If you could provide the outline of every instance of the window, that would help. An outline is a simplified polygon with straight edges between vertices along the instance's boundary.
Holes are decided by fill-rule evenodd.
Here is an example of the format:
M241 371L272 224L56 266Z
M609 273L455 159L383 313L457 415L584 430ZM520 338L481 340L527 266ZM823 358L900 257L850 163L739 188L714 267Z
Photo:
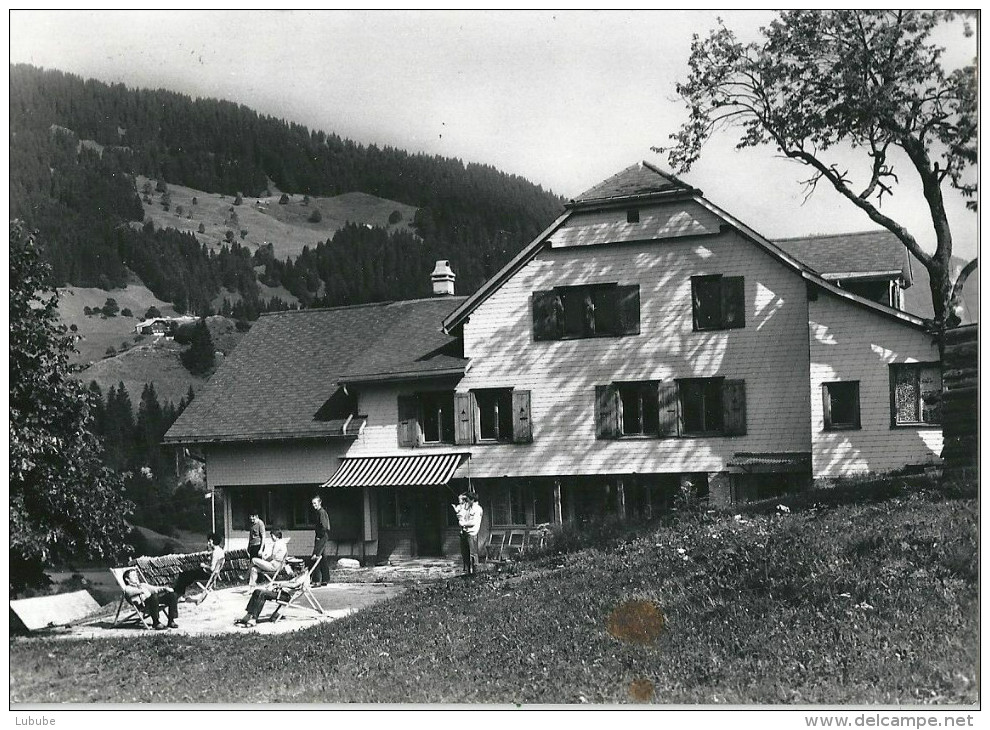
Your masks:
M556 340L640 334L640 302L638 285L622 286L612 283L590 285L558 287L552 290L534 292L533 300L533 314L534 340Z
M513 428L512 389L489 389L473 391L475 397L478 428L478 441L512 441Z
M532 429L530 415L530 391L506 388L476 390L454 394L455 430L454 444L528 443L532 441Z
M622 435L659 435L659 406L657 394L657 387L655 383L626 383L618 385L619 400L621 407L621 417Z
M721 275L691 277L693 318L693 327L695 331L741 328L745 327L745 298L744 277L725 277Z
M526 486L519 484L509 484L511 485L497 487L492 491L491 505L491 517L493 526L527 525L526 502L531 496Z
M455 443L454 412L454 393L450 391L434 391L420 393L413 396L398 396L398 440L400 446L420 446L426 444Z
M746 435L746 398L744 381L719 377L707 378L692 378L673 381L646 381L595 386L596 435L600 439L652 436L663 438L701 435L734 436Z
M891 395L891 420L892 426L935 424L941 423L941 407L942 381L939 363L913 363L890 365Z
M839 382L823 383L824 424L825 430L845 430L860 429L859 381L843 381Z
M412 506L410 498L400 489L390 487L377 489L378 503L379 524L380 528L394 528L409 527L412 523Z
M681 414L682 434L696 434L719 433L723 428L722 378L705 378L703 379L690 379L678 381L678 386Z
M639 209L627 209L627 223L640 223L640 213Z

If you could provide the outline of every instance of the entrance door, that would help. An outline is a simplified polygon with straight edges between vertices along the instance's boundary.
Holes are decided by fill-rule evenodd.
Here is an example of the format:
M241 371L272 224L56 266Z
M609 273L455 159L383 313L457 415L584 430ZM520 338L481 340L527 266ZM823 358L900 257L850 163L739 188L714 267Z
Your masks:
M446 506L442 489L434 487L422 487L417 489L416 500L415 524L416 554L420 556L440 556L442 552L442 539L445 520L444 510Z

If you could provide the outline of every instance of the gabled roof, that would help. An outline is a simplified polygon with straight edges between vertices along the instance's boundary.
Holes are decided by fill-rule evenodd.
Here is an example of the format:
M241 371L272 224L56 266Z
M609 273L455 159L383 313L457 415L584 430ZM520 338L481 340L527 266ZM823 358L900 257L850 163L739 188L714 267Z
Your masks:
M440 332L440 322L464 297L439 297L428 299L381 303L335 308L281 312L262 315L208 383L165 434L165 443L200 443L356 436L361 419L323 418L324 406L339 388L344 373L382 374L412 372L425 376L438 373L463 373L467 361L446 352L455 339Z
M704 198L699 189L688 186L672 175L662 172L646 161L630 167L587 191L569 204L565 213L540 234L505 266L443 320L444 331L451 332L464 323L475 309L498 289L502 284L530 261L547 245L550 238L578 209L645 200L664 199L668 197L688 197L718 216L728 225L782 263L797 272L809 282L820 285L824 290L881 314L922 329L927 325L922 318L877 303L837 287L801 259L765 237L733 216Z
M568 207L580 207L610 203L629 202L660 197L668 197L680 195L700 194L700 191L686 184L671 174L662 171L648 162L644 161L627 168L587 190L568 203Z
M909 286L912 282L911 262L907 250L893 233L885 229L839 234L788 238L775 240L776 245L829 280L874 276L901 276Z

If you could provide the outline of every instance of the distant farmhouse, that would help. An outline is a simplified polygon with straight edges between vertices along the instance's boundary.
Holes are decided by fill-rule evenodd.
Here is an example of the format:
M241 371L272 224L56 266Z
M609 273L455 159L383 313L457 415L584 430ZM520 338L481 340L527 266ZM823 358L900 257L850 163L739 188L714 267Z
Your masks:
M902 293L913 281L904 249L885 231L772 241L705 199L700 191L644 162L622 171L568 203L565 213L469 298L453 296L454 275L444 261L433 272L435 298L264 315L165 436L166 443L200 452L224 517L226 538L244 538L250 511L289 531L293 551L307 555L312 547L310 496L320 492L331 515L338 554L372 562L397 557L457 554L454 495L470 487L479 493L485 512L482 539L519 547L543 524L580 523L604 515L641 518L668 508L679 494L691 493L716 505L769 497L830 478L936 464L942 448L938 351L922 319L901 310Z
M135 325L135 331L137 334L161 336L161 335L172 336L179 327L196 321L196 317L186 316L179 317L159 317L144 320Z

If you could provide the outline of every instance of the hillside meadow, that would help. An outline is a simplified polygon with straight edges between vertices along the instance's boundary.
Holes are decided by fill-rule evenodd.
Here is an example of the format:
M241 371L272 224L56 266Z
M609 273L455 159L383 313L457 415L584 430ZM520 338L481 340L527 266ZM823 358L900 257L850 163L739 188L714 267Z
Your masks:
M601 529L587 547L572 539L567 552L549 552L499 572L418 585L403 595L332 623L284 636L187 637L138 635L132 640L60 641L34 637L10 642L11 702L573 703L744 704L971 704L978 701L978 511L976 499L919 491L867 503L827 506L812 504L739 514L676 514L645 525Z

